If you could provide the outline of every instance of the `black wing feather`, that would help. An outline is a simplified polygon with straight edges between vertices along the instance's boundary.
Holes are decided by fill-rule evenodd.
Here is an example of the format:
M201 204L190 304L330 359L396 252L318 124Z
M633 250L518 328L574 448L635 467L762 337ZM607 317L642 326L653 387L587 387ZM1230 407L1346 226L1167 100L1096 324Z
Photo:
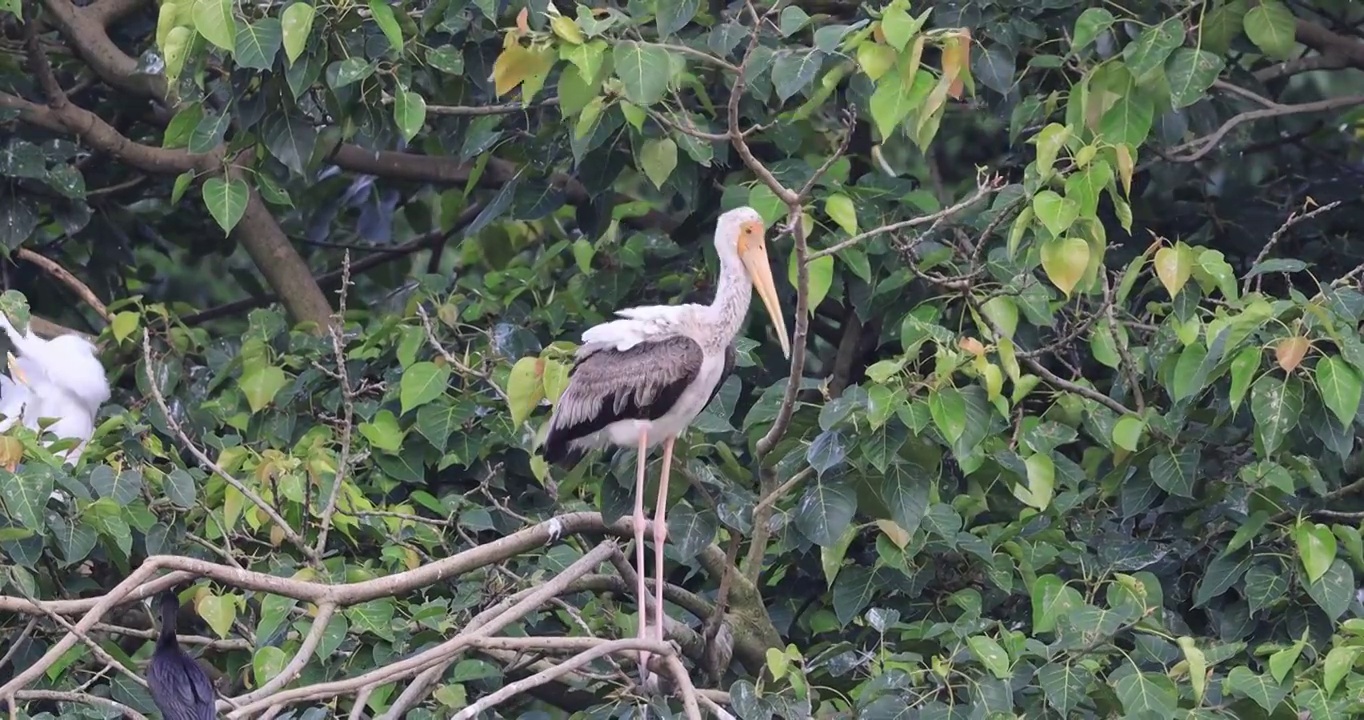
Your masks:
M729 376L732 372L736 364L737 349L735 345L731 344L725 348L724 357L724 364L722 372L711 393L707 401L707 405L712 402Z
M656 341L642 342L624 351L608 348L597 350L578 360L571 370L569 386L559 400L543 449L543 457L550 463L574 462L583 454L570 447L570 443L603 429L614 422L631 419L655 420L663 416L678 400L699 371L703 353L696 341L686 336L675 336Z

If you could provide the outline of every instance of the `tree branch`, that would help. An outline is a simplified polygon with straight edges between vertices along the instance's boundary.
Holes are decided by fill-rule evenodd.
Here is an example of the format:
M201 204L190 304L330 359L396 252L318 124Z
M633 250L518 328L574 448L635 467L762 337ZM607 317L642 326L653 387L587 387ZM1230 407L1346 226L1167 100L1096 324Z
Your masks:
M73 291L84 303L90 307L107 323L111 320L111 315L104 304L85 283L81 281L55 261L27 248L20 247L15 252L16 257L36 265Z

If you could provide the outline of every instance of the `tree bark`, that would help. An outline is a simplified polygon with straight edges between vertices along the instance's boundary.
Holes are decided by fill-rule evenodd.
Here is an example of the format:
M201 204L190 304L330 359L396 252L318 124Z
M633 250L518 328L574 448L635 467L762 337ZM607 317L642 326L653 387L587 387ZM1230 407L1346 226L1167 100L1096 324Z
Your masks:
M307 264L289 240L255 188L248 180L248 203L243 217L233 230L233 235L244 247L293 320L297 322L310 322L315 324L314 332L324 332L331 325L333 309ZM250 150L237 157L240 165L249 165L254 156ZM227 173L235 179L246 181L241 171L235 163Z

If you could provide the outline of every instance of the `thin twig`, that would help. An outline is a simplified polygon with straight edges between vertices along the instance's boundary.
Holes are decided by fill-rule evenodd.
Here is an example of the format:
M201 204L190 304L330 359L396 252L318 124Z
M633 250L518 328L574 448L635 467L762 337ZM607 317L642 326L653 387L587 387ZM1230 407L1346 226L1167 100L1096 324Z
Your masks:
M348 375L345 342L342 336L350 284L350 273L351 267L350 254L347 250L343 258L342 283L338 292L339 300L339 310L329 328L336 367L335 372L340 387L343 412L341 427L341 449L331 488L324 505L314 552L319 558L325 553L328 536L335 515L341 488L347 478L351 459L355 390L352 386Z
M831 255L882 234L898 231L925 224L934 223L958 213L998 190L1003 184L1002 178L997 177L979 185L974 193L958 203L937 212L878 227L851 237L827 248L810 253L807 262L826 256Z
M290 662L277 674L254 691L231 699L238 706L247 704L271 695L294 680L302 671L320 643L328 625L337 608L337 604L328 602L319 606L310 628Z
M143 328L143 344L145 375L154 401L162 413L168 426L180 442L198 461L204 467L233 487L260 509L279 527L289 541L296 546L315 565L320 564L320 557L278 512L275 508L229 473L192 442L170 409L160 388L154 362L149 329Z
M1260 264L1283 237L1289 229L1316 216L1332 210L1341 205L1343 201L1334 201L1304 213L1293 212L1272 234L1269 239L1251 263L1252 268ZM1249 291L1251 281L1263 277L1263 273L1253 278L1247 277L1243 282L1242 290L1243 294Z

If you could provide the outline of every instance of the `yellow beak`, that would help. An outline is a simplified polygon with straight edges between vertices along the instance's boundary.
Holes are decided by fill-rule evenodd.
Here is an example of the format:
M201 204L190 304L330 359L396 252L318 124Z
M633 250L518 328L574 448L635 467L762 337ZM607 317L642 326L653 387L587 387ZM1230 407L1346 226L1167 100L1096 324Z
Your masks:
M763 239L760 234L758 241L745 243L740 255L748 275L762 301L775 328L785 358L790 359L790 344L781 308L778 299L769 259Z
M9 371L12 378L18 383L22 385L27 385L28 383L26 376L18 366L16 357L11 353L7 351L7 362Z

